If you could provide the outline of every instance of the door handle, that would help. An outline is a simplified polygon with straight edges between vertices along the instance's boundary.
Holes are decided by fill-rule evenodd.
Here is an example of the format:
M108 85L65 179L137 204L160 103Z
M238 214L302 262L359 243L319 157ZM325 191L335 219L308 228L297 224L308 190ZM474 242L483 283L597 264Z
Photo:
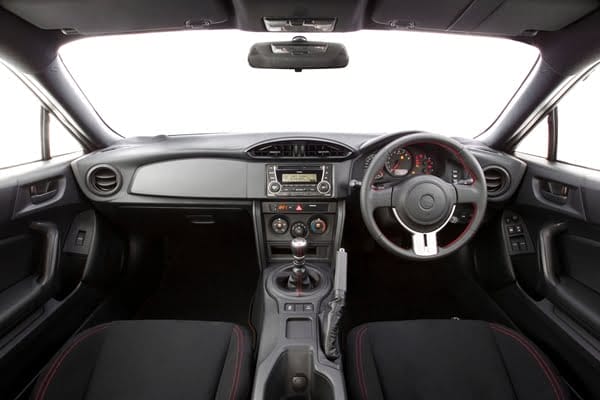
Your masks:
M55 189L48 192L42 194L36 195L31 195L31 203L35 204L39 204L47 201L53 198L57 193L58 191L59 190Z
M559 205L563 205L567 203L568 199L569 191L569 186L565 184L558 182L546 180L541 180L541 193L543 197L547 200Z
M29 186L29 190L30 198L32 204L39 204L47 201L51 199L57 195L58 191L58 180L52 179L32 184Z

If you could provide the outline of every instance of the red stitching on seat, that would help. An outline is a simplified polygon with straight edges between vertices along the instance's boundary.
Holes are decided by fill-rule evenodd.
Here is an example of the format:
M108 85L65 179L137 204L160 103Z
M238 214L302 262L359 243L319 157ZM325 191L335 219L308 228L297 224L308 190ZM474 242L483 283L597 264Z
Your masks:
M43 399L51 382L62 363L66 358L81 342L95 334L100 332L109 326L111 324L102 324L88 330L84 332L74 339L73 343L60 354L54 363L51 367L40 385L36 399L39 400Z
M236 397L239 381L241 365L243 339L243 335L240 329L237 325L233 325L233 329L236 336L236 363L234 377L234 381L230 395L230 400L234 400Z
M361 393L363 400L368 400L367 389L365 383L364 369L362 363L362 347L363 337L367 329L366 325L365 327L358 332L356 336L356 340L355 342L357 350L355 361L355 364L358 378L358 382L360 387Z
M562 400L564 399L561 386L558 379L554 374L543 358L532 345L528 343L527 339L521 337L518 333L496 324L490 324L490 327L496 331L504 334L512 338L523 346L532 356L536 360L552 386L553 391L557 399Z

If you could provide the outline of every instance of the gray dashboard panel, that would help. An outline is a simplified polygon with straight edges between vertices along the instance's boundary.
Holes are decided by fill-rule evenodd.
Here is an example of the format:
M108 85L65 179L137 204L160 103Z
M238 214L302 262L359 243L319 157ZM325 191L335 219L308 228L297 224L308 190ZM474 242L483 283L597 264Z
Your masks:
M197 198L247 198L247 163L243 161L208 158L190 158L165 161L149 164L139 167L135 173L130 189L130 193L140 195Z

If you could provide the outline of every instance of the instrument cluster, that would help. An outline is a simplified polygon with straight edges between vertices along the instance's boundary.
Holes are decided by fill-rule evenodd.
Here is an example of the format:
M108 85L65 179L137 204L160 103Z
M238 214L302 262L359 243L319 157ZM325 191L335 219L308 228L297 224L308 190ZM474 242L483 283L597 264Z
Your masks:
M390 152L387 157L383 168L379 170L375 177L375 181L380 181L393 180L418 175L434 175L442 177L445 171L445 161L440 159L440 153L432 149L421 147L398 147ZM364 170L368 167L373 159L375 152L367 156L364 162Z

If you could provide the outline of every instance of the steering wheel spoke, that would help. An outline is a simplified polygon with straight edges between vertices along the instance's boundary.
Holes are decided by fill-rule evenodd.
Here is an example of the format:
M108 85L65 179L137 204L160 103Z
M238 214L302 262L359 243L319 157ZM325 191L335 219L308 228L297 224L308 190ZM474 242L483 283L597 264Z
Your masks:
M390 187L376 188L370 188L368 195L368 202L369 208L373 211L378 208L388 207L392 207L392 199L393 189L390 185Z
M412 246L414 253L418 256L432 256L438 254L437 236L437 232L433 232L423 233L414 232L412 235Z
M457 197L457 204L470 204L477 203L481 198L481 190L474 185L453 184L456 191Z

